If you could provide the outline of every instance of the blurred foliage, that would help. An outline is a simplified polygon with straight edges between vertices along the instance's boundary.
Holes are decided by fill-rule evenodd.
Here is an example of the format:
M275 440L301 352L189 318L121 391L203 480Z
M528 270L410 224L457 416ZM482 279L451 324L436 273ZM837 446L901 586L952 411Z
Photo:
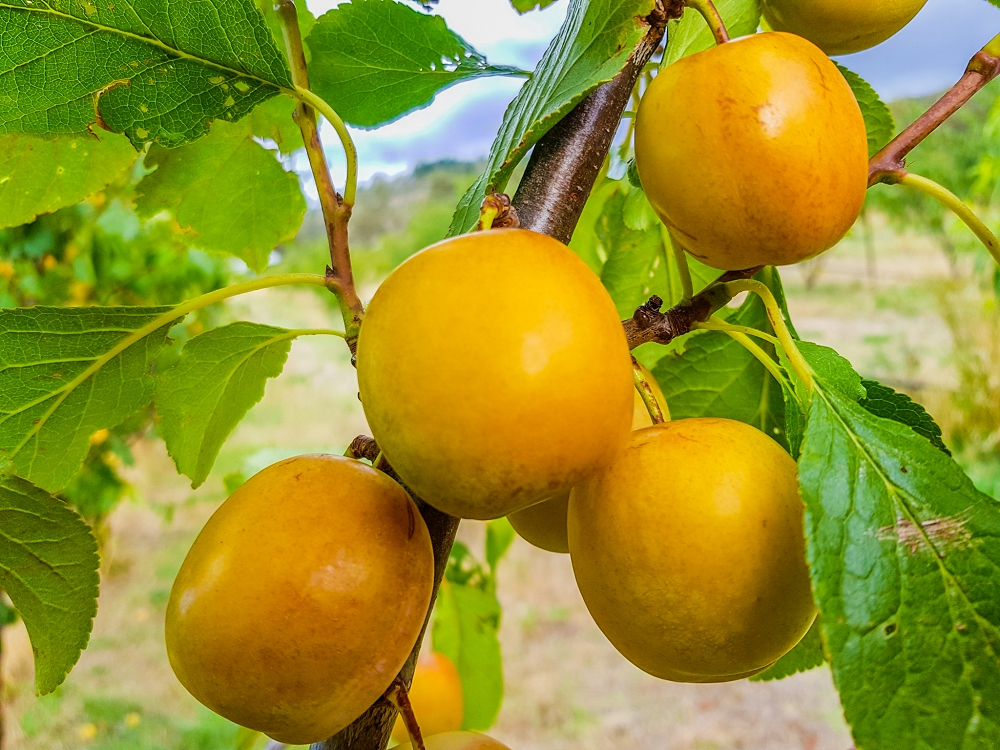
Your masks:
M896 186L879 185L870 190L860 226L871 257L876 253L870 225L874 216L884 216L897 232L923 235L933 240L945 254L950 270L950 279L935 281L930 294L951 334L953 345L951 359L958 381L951 398L953 413L945 421L948 442L984 492L1000 497L1000 270L965 226L938 202L915 190ZM994 81L914 150L907 161L909 170L944 185L968 203L997 231L1000 227L1000 211L996 205L1000 192L1000 82ZM934 102L934 97L898 101L891 107L900 130L918 117Z
M444 239L451 221L455 205L479 174L481 165L450 160L418 166L408 175L396 178L377 177L359 192L351 224L352 261L355 275L360 284L377 283L393 269L420 249ZM275 272L320 272L329 261L329 253L321 215L313 211L307 218L297 242L282 249L283 256ZM336 304L332 296L328 295L331 304Z
M116 305L171 305L226 285L234 274L232 262L188 247L189 236L182 232L173 220L159 215L143 222L135 213L133 201L135 185L145 172L139 164L133 170L84 202L40 217L30 224L0 231L0 307ZM91 437L91 447L83 469L60 494L92 524L100 540L104 541L103 523L110 511L132 491L120 471L133 462L129 442L152 426L152 412L146 409L110 431L104 429ZM187 318L184 324L172 330L180 342L215 325L219 311L211 308ZM157 366L166 367L176 359L178 346L165 350Z
M451 552L433 615L432 635L434 651L446 655L456 666L460 674L465 702L463 729L485 731L495 722L503 700L504 690L501 647L498 638L502 609L497 597L497 565L512 543L516 532L504 517L486 524L485 563L480 562L463 542L456 542Z

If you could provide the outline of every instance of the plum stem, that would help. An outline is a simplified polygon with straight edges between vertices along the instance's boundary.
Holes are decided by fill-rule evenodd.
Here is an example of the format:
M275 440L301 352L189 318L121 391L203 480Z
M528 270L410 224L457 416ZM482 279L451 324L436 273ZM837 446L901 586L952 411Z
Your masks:
M686 0L686 5L700 13L708 24L711 30L717 44L720 45L730 41L730 37L722 17L712 0Z
M774 330L780 345L795 373L810 392L814 387L814 377L811 369L799 350L795 341L784 319L780 306L771 290L764 283L751 279L728 282L725 285L727 292L734 297L743 292L749 292L758 295L764 304L771 325Z
M635 387L641 398L651 418L654 425L664 424L666 421L663 411L654 394L637 360L632 356L633 371Z
M411 740L411 745L417 750L425 750L422 734L410 701L407 689L403 680L398 675L384 696L395 707L402 717Z

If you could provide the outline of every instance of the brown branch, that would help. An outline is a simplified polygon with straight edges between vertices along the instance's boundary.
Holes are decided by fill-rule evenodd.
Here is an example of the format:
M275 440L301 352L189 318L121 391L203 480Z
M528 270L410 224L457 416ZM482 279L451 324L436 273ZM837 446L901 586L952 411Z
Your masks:
M407 731L410 737L410 745L415 746L415 750L425 750L423 737L409 697L407 687L398 676L385 694L386 699L392 704L403 718Z
M690 332L694 324L708 320L712 315L731 301L732 297L725 289L725 284L730 281L751 278L763 269L759 267L740 271L727 272L690 300L682 303L665 312L660 311L664 301L655 295L647 303L637 309L633 317L623 322L630 349L634 349L642 344L652 342L666 344L678 337Z
M600 86L584 99L537 143L513 201L522 226L551 236L565 243L569 242L608 152L636 82L663 38L667 20L678 17L683 8L680 3L668 1L669 11L660 3L651 15L645 19L649 29L620 73L611 81Z
M348 226L354 206L346 203L334 187L319 133L315 111L301 102L296 108L293 117L301 132L318 193L328 240L331 261L326 270L326 277L332 281L332 289L337 296L346 328L346 341L351 351L353 360L356 355L357 338L364 312L364 308L355 286L349 248ZM307 67L295 3L291 0L279 0L274 8L281 25L294 85L304 89L310 89Z
M869 187L882 182L889 181L906 169L906 158L912 150L959 110L977 93L1000 74L1000 34L972 58L963 77L924 114L903 131L871 159L869 170Z
M569 240L610 147L617 126L636 81L662 39L667 19L678 17L682 7L677 0L667 0L673 15L664 10L662 1L647 20L651 27L618 77L596 89L536 144L513 204L521 227L553 236L565 242ZM382 699L346 729L331 739L313 746L313 750L383 750L388 740L397 711L387 700ZM414 497L430 531L435 557L435 598L444 573L459 521L438 511ZM355 455L378 460L378 448L370 438L357 438L350 449ZM423 634L399 676L403 684L410 685ZM399 478L383 459L378 466L392 477Z

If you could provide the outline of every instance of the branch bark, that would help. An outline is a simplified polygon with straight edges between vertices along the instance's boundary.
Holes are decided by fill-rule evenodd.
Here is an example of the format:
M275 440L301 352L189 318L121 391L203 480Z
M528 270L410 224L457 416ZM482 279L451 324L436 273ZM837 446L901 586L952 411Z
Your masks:
M660 311L664 301L655 295L647 303L637 309L633 317L623 322L630 349L634 349L642 344L652 342L667 344L677 337L687 334L693 329L694 324L707 321L712 315L731 301L732 297L725 289L725 284L731 281L751 278L761 271L761 267L746 270L727 272L690 300L681 303L665 312Z
M513 201L521 226L553 237L565 243L569 242L608 152L634 87L644 67L656 51L664 36L667 20L677 17L684 7L667 11L660 4L647 19L649 30L635 50L624 68L613 80L599 87L584 99L536 144Z
M610 148L614 134L638 77L662 40L669 15L658 1L657 8L648 20L650 28L619 75L593 92L537 143L513 203L521 226L568 242ZM313 746L313 750L383 750L387 744L397 711L388 700L381 699L351 725L334 737ZM460 521L444 514L415 498L430 531L435 557L435 598L437 593ZM404 685L410 685L421 643L421 637L400 674ZM366 455L376 448L371 438L355 442L352 446L357 455Z
M346 329L345 339L352 353L352 360L356 356L357 340L364 308L355 286L349 248L348 227L354 206L344 201L334 186L319 133L316 112L306 104L300 103L296 108L293 117L301 132L319 197L330 250L331 263L326 270L326 275L339 302ZM295 86L309 91L309 77L294 0L279 0L275 6L275 11L280 22Z

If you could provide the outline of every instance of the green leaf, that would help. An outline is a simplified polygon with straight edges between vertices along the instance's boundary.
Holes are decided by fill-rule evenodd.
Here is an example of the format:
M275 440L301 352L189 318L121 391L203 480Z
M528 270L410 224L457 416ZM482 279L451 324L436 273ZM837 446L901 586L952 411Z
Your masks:
M169 307L39 308L0 310L0 456L6 455L21 476L52 492L65 486L81 466L89 447L89 438L95 431L115 426L150 402L153 394L152 363L165 344L168 329L177 322Z
M174 5L152 0L114 3L94 0L0 0L0 133L20 132L38 135L83 135L100 127L127 134L137 147L150 141L173 147L202 136L214 119L237 120L292 83L287 66L253 0L222 0Z
M87 645L96 613L99 583L97 543L86 523L60 500L28 482L12 475L0 473L0 586L8 595L25 623L35 656L36 688L40 695L48 694L61 684Z
M0 598L0 628L15 624L18 620L17 611L2 598Z
M511 4L518 13L523 14L536 8L543 9L555 2L555 0L511 0Z
M332 106L347 123L365 128L372 128L394 120L409 112L429 105L438 91L462 81L484 76L521 74L517 68L491 65L463 39L448 29L442 17L425 14L394 0L353 0L337 7L320 17L307 40L313 56L309 69L312 88Z
M495 570L497 565L513 543L516 533L507 518L500 518L486 523L486 557L487 563L491 570Z
M814 592L823 615L823 634L846 716L858 747L868 750L907 748L959 748L966 750L994 748L1000 745L1000 581L1000 504L978 491L954 461L906 425L876 416L818 378L798 467L806 511L807 547Z
M126 138L104 132L100 140L91 138L66 138L50 140L19 134L0 135L0 228L14 227L31 222L38 216L77 203L103 188L130 167L137 157L137 153Z
M926 438L937 448L950 456L951 453L943 441L943 434L941 429L927 412L923 406L915 402L908 396L872 380L862 380L862 386L867 390L867 398L861 400L860 405L870 412L878 416L908 425L916 432Z
M263 396L267 379L280 376L294 338L304 333L247 322L238 322L200 335L186 342L178 364L161 375L155 399L161 434L179 472L191 478L193 487L199 487L208 476L224 442L249 411Z
M583 98L599 85L614 78L623 67L646 31L641 21L653 10L653 0L571 0L562 27L547 49L535 71L506 110L501 128L492 146L486 169L460 201L449 231L450 236L464 233L476 226L482 201L488 193L504 190L515 168L531 147Z
M581 214L569 246L597 275L601 274L607 256L601 247L595 227L604 215L607 202L620 189L617 181L599 179L595 184Z
M698 332L686 340L683 349L671 351L658 362L653 373L663 390L673 419L708 417L733 419L754 425L781 443L785 432L784 404L781 387L759 361L735 340L721 332ZM765 309L757 297L751 297L728 321L770 332Z
M637 231L646 231L652 228L659 230L660 222L655 212L642 189L632 186L625 200L622 213L625 226L630 229Z
M839 64L836 64L851 87L857 99L863 115L866 126L869 150L869 157L873 156L891 140L895 132L895 125L893 116L887 105L880 98L871 85L860 76Z
M250 128L254 136L272 141L276 144L281 154L286 155L304 147L301 132L297 125L292 118L294 112L298 104L296 100L286 96L277 96L255 108L249 116Z
M148 218L164 210L172 211L179 224L197 235L193 243L203 249L235 255L245 261L251 269L261 273L267 266L270 253L278 244L294 239L307 210L297 175L285 171L272 153L255 142L251 119L236 124L217 122L208 137L181 148L152 147L146 159L146 165L157 169L138 183L136 203L138 214Z
M749 678L751 682L762 682L778 680L822 666L826 661L823 649L821 634L821 621L817 619L804 638L789 652L763 673Z
M692 54L709 49L716 44L714 37L703 16L693 8L688 7L680 20L670 22L668 28L668 41L662 64L667 65ZM715 5L722 17L732 38L750 35L757 32L761 17L760 0L716 0Z
M626 196L623 183L618 182L619 189L606 201L603 212L596 223L595 230L599 242L606 255L607 259L601 271L601 279L616 305L620 317L627 318L654 293L666 299L670 299L670 288L667 276L662 232L658 221L642 230L628 227L629 198L636 193L644 200L642 192L633 188Z
M853 368L849 361L831 348L804 341L797 341L797 347L809 365L826 384L828 388L832 388L845 397L856 402L867 397L867 392L862 383L862 379ZM785 370L791 370L789 365Z
M265 736L260 732L243 727L239 727L237 732L234 746L234 750L254 750L260 740Z
M497 636L501 612L500 604L494 595L475 586L464 586L445 580L441 585L435 610L432 634L434 650L445 655L455 663L461 678L465 703L463 729L481 731L489 729L495 721L502 703L504 690L501 647Z

